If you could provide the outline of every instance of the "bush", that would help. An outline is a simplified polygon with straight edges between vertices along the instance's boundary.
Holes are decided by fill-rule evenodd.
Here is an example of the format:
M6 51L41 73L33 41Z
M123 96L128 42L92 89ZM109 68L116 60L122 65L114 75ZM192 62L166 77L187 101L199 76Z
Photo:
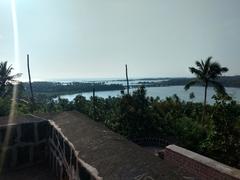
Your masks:
M211 118L212 128L208 135L208 137L202 145L202 149L206 152L205 154L217 160L227 164L233 166L240 168L240 106L233 101L227 102L224 100L221 101L217 100L214 106L214 111Z
M198 123L192 119L187 117L182 117L184 118L177 119L176 126L176 136L180 145L196 152L199 152L201 143L206 139L207 135L205 128L204 128Z

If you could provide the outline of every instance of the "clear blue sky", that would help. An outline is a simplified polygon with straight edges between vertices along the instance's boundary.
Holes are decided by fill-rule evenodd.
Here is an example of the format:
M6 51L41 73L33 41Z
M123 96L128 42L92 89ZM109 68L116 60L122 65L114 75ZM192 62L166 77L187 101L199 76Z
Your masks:
M16 4L19 33L20 59L20 70L23 74L22 80L27 78L26 59L26 53L30 54L31 60L32 78L37 80L83 78L124 77L124 65L129 64L129 77L162 77L191 76L188 70L189 66L194 65L194 61L211 56L223 65L229 67L230 71L228 75L240 74L240 0L16 0ZM14 57L13 34L10 0L0 0L0 61L7 61L14 66Z

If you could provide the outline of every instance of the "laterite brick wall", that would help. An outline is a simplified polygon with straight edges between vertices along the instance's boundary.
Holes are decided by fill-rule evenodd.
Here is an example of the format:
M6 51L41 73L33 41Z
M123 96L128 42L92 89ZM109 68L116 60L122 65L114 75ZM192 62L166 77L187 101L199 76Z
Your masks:
M26 123L9 125L5 126L0 126L0 165L3 170L8 170L12 169L19 168L37 163L46 160L47 154L48 135L49 123L46 121L39 121L37 122L30 122Z
M164 159L168 162L181 168L186 171L187 171L196 177L201 180L206 180L210 179L219 180L236 180L240 179L240 170L233 168L206 157L193 152L175 145L170 145L166 147L164 155Z
M57 174L57 179L62 180L78 180L82 179L87 180L101 180L102 178L98 176L98 173L96 169L83 162L82 160L78 158L78 154L75 149L73 145L68 140L54 122L50 122L51 126L49 141L50 153L50 165L55 172L56 176Z
M98 172L97 170L80 159L77 152L72 144L68 140L54 122L42 119L44 120L14 124L2 125L0 127L0 166L3 171L11 171L20 168L28 167L36 164L37 163L46 163L54 172L58 180L78 180L82 179L87 180L101 180L102 178L98 176Z

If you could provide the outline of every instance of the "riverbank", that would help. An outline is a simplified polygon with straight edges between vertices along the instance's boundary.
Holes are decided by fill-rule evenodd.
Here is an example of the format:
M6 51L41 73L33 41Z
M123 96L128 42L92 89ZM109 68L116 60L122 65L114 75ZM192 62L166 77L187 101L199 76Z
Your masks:
M184 86L168 86L164 87L146 87L147 92L147 96L150 96L155 98L158 97L162 100L163 100L174 95L175 93L181 100L188 101L199 102L203 102L204 93L204 89L205 88L196 86L197 87L193 87L188 91L184 91ZM106 91L96 92L95 95L99 97L106 98L110 96L112 97L116 97L121 96L121 92L117 90L113 91ZM240 103L240 88L226 88L227 93L235 100ZM59 97L67 99L71 101L78 95L81 95L88 99L93 95L92 92L86 92L82 93L79 93L64 95L59 96ZM211 98L215 93L214 89L211 87L209 87L208 92L207 100L209 104L213 104L214 102L215 101ZM191 99L190 94L192 91L195 95L195 97ZM131 94L134 90L137 90L134 88L129 90Z
M121 91L125 91L123 90L126 89L126 80L98 80L94 80L82 82L68 82L64 81L60 82L32 82L34 93L50 97L56 97L60 96L72 100L71 96L75 96L80 94L88 98L92 97L93 88L96 92L96 95L105 98L109 96L116 96L121 95ZM183 86L193 78L144 78L140 79L129 79L130 89L134 90L141 86L144 86L150 91L149 96L164 98L176 94L182 99L187 101L189 100L197 102L202 99L202 88L201 84L199 84L188 91L183 90ZM229 93L233 95L236 100L240 100L240 96L237 90L233 88L240 88L240 76L225 76L218 79L227 89L230 89ZM23 84L26 94L30 92L29 88L29 84L25 82ZM190 99L189 97L189 92L194 92L196 98ZM210 87L210 93L209 97L211 98L213 94L213 89L214 88ZM201 97L200 99L197 97Z

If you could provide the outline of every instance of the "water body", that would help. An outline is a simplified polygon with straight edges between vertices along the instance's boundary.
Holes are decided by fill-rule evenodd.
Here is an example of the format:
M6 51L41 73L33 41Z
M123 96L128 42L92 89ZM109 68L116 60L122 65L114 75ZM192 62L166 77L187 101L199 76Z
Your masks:
M172 96L176 94L181 98L179 99L186 101L203 102L204 94L204 88L202 87L192 87L187 91L184 90L184 86L168 86L166 87L150 87L146 88L147 92L147 96L158 97L163 100L167 97ZM120 91L116 90L114 91L106 91L96 92L96 96L102 97L102 98L115 97L121 96L121 95ZM227 93L232 96L234 100L240 102L240 88L226 88ZM71 101L78 95L82 95L88 99L92 96L92 92L85 92L87 93L83 93L64 95L60 96L61 98L65 98ZM208 89L208 96L207 100L209 104L211 104L215 101L211 98L215 93L214 88L210 87ZM192 92L195 94L195 98L191 100L188 95ZM130 93L131 92L137 89L131 89Z

